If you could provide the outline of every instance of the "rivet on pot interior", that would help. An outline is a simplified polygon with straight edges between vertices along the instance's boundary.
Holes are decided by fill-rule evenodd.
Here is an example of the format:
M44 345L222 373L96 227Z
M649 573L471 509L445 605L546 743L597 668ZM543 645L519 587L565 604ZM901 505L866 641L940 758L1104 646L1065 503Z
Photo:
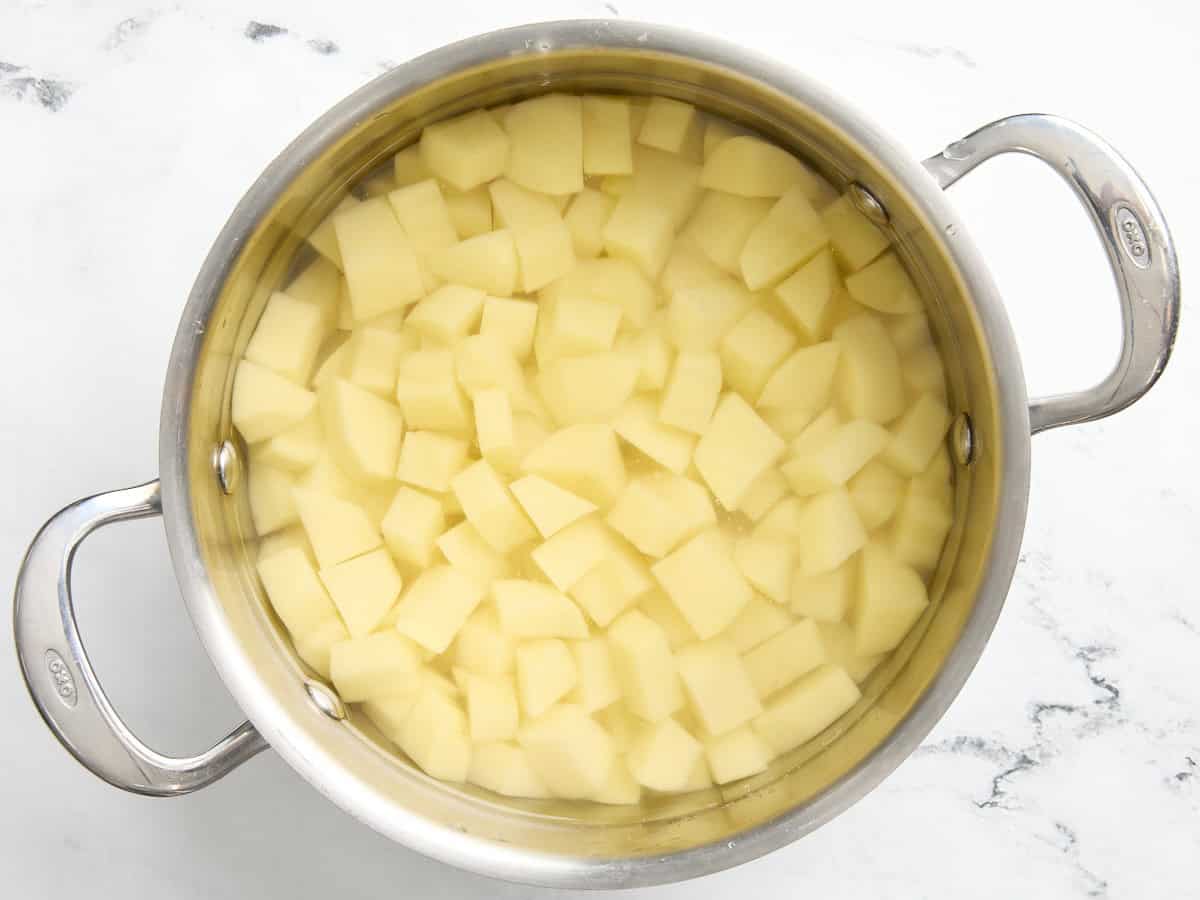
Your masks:
M213 464L221 490L226 495L232 495L237 488L240 480L240 462L236 448L231 441L225 440L215 448L213 455Z
M326 685L316 681L306 680L304 684L306 692L313 703L321 712L330 718L339 721L346 718L346 708L340 697L330 688Z
M951 451L956 463L961 466L969 466L975 457L976 447L975 435L970 417L967 413L963 412L956 417L950 429L950 441Z
M862 214L877 225L886 225L889 221L889 215L886 209L877 197L860 184L856 182L852 182L848 185L847 190L854 205Z

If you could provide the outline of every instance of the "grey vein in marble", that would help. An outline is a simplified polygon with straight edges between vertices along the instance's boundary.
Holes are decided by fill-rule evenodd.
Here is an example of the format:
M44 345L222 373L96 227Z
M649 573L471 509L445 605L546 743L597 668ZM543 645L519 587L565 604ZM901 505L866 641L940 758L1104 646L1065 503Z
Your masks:
M26 67L10 62L0 61L0 94L20 100L31 98L47 111L56 112L64 107L77 86L66 81L26 74Z

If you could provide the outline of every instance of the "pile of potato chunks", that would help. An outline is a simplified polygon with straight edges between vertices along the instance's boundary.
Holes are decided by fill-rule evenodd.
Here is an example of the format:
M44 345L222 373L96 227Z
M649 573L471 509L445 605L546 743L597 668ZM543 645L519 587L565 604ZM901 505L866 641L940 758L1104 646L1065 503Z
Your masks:
M860 699L859 685L920 618L952 516L945 377L917 292L885 235L800 161L776 146L674 99L551 94L429 125L387 175L370 179L309 236L317 260L268 302L234 378L232 420L250 448L249 489L261 580L299 655L429 775L513 796L637 803L645 790L670 794L749 777L830 726Z

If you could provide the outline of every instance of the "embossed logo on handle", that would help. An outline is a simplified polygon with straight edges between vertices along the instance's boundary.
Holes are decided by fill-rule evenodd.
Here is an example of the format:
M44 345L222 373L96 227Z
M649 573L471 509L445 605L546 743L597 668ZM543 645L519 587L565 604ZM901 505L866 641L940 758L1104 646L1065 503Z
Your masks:
M1122 246L1134 265L1142 269L1148 268L1150 264L1150 250L1143 225L1129 206L1122 204L1114 207L1113 216L1114 226Z
M75 707L78 699L74 678L62 657L54 649L48 649L45 655L45 660L48 672L53 680L56 692L63 704L69 708Z

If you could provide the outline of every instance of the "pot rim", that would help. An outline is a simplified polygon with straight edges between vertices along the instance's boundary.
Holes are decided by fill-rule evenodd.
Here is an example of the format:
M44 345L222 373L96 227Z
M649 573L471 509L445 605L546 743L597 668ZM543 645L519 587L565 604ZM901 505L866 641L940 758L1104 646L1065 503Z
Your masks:
M1026 390L1017 348L1002 302L981 257L932 177L887 135L824 86L786 66L722 40L678 28L623 20L566 20L517 26L472 37L424 54L377 77L323 114L274 159L245 194L214 242L189 295L170 356L164 388L159 447L164 526L182 596L202 642L229 691L268 743L303 777L342 808L390 838L446 863L503 879L556 887L625 888L684 880L738 865L781 847L835 817L875 787L915 749L950 706L976 664L999 616L1017 561L1026 514L1030 471L1030 432ZM570 858L500 845L409 816L369 784L327 777L327 767L339 764L309 740L301 723L283 713L227 625L204 562L193 514L190 467L197 457L187 452L197 365L216 303L243 244L286 187L347 130L398 97L456 72L520 53L535 54L582 47L640 50L706 60L799 98L870 152L909 194L914 208L936 227L936 238L971 296L994 367L1003 489L998 501L994 536L974 607L938 675L904 720L856 768L808 802L735 837L660 856L617 858Z

